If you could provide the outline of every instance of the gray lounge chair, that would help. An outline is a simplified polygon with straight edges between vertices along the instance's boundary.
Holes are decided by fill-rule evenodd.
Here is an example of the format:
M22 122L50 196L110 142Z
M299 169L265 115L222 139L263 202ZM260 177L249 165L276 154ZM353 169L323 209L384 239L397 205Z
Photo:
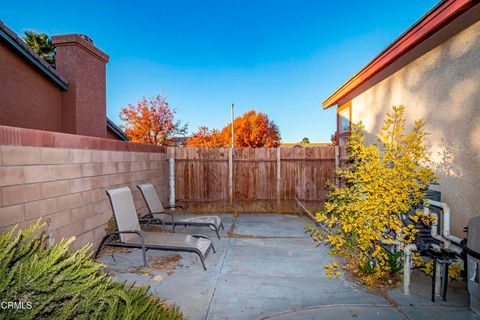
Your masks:
M160 223L163 225L172 225L172 230L175 234L175 226L178 225L204 227L209 227L216 232L218 239L220 239L219 230L220 228L224 229L224 227L220 217L216 216L206 216L186 218L186 217L175 218L173 212L164 209L180 208L183 211L183 206L164 207L152 183L145 183L137 186L141 192L149 210L149 214L144 217L153 218L156 223ZM152 223L147 221L140 220L141 223Z
M196 253L199 257L203 267L206 271L204 260L211 249L215 252L212 242L208 237L200 235L190 235L142 231L137 216L131 191L127 186L122 188L107 190L106 192L110 200L118 230L104 237L95 255L95 259L104 245L108 246L134 248L138 248L142 249L143 262L145 267L147 266L146 251L151 250L179 251Z

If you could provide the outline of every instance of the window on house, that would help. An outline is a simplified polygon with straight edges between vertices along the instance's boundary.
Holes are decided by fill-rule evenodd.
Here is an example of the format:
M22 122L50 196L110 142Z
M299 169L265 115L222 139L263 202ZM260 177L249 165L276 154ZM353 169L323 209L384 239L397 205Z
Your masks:
M346 138L347 138L351 130L351 103L350 101L338 107L337 112L337 142L341 146L345 145Z
M339 114L339 133L345 133L350 131L350 124L351 120L350 117L351 111L350 113L351 107L352 106L348 106L339 111L338 116Z

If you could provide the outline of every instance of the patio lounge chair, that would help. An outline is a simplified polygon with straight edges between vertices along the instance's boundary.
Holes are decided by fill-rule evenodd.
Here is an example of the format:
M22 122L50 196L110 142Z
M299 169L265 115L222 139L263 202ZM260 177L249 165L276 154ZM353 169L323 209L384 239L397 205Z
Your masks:
M208 216L185 218L174 218L174 212L165 210L167 209L179 208L183 210L183 206L163 207L163 206L154 187L151 183L137 185L146 203L150 213L146 216L155 219L159 224L158 219L162 225L172 225L173 232L175 233L175 225L193 226L200 227L209 227L216 232L218 239L220 239L219 231L220 227L224 230L224 227L220 217L216 216Z
M215 254L215 250L212 243L208 237L200 235L190 235L142 231L137 216L131 191L128 187L108 190L106 192L110 200L118 230L104 237L95 255L95 259L104 245L108 246L132 248L138 248L142 249L143 262L145 267L147 266L146 251L151 250L177 251L194 253L198 255L205 271L206 269L204 261L211 248Z

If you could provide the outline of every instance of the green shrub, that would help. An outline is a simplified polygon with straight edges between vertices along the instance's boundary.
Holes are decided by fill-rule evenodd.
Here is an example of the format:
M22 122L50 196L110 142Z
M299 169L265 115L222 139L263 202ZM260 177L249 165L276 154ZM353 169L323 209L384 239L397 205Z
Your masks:
M406 132L405 108L401 106L395 107L388 114L379 133L376 145L365 143L365 133L361 124L354 125L347 144L349 156L349 162L346 168L337 172L343 182L340 186L332 185L323 210L316 214L316 220L324 229L313 226L306 226L315 241L329 245L332 254L343 256L347 261L345 267L357 275L369 286L393 283L399 279L398 274L402 269L402 254L389 251L389 246L395 244L403 250L404 246L413 243L419 230L416 226L417 222L428 226L434 221L434 216L424 216L420 210L406 217L406 212L424 202L424 191L436 178L432 169L427 145L424 140L428 133L424 129L423 119L415 121L410 132ZM326 273L329 278L338 277L340 272L335 266L326 265Z
M69 252L68 248L74 239L63 240L55 245L47 246L45 236L40 231L43 225L39 223L17 232L13 230L0 236L0 303L4 303L0 311L0 318L11 319L130 319L184 319L178 309L147 293L148 288L144 287L137 288L114 282L108 274L101 272L102 264L93 261L90 257L90 246L86 246L76 252ZM6 308L6 302L23 303L23 308Z

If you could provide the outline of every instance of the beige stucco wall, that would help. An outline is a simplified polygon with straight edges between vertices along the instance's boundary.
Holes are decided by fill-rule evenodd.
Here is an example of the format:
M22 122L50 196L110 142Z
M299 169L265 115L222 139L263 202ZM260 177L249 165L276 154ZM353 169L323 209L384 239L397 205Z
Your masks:
M428 139L431 149L435 169L440 179L438 188L442 193L442 200L448 203L452 210L452 231L458 236L463 236L463 227L467 225L469 218L480 214L480 21L472 25L410 63L359 95L352 99L352 121L356 123L360 120L364 123L367 133L375 134L381 126L386 112L393 105L405 105L407 119L410 124L416 119L423 118L426 122L426 130L431 133Z

